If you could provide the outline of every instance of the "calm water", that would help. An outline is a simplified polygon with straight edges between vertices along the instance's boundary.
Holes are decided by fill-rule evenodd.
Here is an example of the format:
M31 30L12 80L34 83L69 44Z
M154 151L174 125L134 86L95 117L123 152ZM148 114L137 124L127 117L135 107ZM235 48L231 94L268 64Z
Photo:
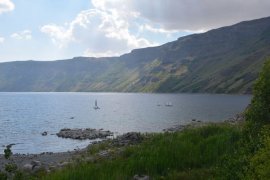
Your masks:
M5 145L12 143L19 143L13 147L13 152L18 153L60 152L85 147L90 141L82 141L63 139L51 134L56 134L61 128L101 128L115 132L120 134L131 131L150 132L157 132L177 124L185 124L189 122L194 118L204 121L220 121L226 119L243 110L250 101L251 96L241 95L235 95L175 94L135 94L113 93L0 93L0 153L2 153ZM97 110L93 110L94 102L96 98L101 109ZM49 136L41 136L42 131L48 131ZM172 103L173 107L167 107L163 104Z

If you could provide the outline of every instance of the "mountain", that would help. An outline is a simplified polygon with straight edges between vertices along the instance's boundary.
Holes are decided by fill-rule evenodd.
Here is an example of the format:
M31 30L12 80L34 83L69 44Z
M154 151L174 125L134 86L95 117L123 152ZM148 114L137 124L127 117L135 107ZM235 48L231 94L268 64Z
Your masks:
M217 93L250 93L253 82L257 77L266 57L270 56L270 17L255 20L242 22L234 25L213 30L204 33L191 35L179 38L178 40L160 46L133 50L132 52L119 57L97 58L77 57L69 60L49 61L34 61L12 62L0 63L0 91L106 91L129 92L184 92Z

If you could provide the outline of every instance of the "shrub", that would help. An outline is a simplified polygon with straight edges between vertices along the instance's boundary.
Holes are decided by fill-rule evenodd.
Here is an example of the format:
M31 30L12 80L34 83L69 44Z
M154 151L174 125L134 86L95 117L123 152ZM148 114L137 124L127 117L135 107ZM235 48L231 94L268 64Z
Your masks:
M262 133L262 146L252 158L251 156L250 163L250 167L247 176L248 178L246 179L269 179L270 177L270 135L269 137L270 131L270 126L267 126L263 128Z
M265 64L259 77L255 83L253 92L253 96L251 104L245 113L246 122L239 146L235 149L235 153L228 156L222 161L219 169L224 179L270 179L270 139L270 58Z
M11 147L9 145L5 148L7 149L4 149L4 157L7 159L9 159L12 154Z
M265 64L259 77L256 82L254 86L252 104L251 102L251 106L249 109L246 114L248 120L250 121L254 121L264 123L270 123L270 58Z
M248 149L250 153L254 153L260 148L262 144L260 136L261 136L261 129L262 129L264 125L270 124L270 60L266 61L264 66L261 72L259 77L255 83L254 88L253 94L253 98L250 106L246 112L246 119L247 121L244 136L244 140L247 146L249 146Z

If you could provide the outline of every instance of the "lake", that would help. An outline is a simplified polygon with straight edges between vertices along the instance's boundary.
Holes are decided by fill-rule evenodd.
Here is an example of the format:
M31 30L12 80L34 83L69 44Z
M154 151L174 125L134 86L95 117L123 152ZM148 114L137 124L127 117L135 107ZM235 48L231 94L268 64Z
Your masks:
M88 140L82 141L58 138L55 134L62 128L92 128L108 130L120 134L131 131L148 132L161 132L164 128L168 128L180 124L187 124L193 119L216 122L227 119L244 110L246 106L250 103L251 96L247 95L221 95L199 94L152 94L130 93L0 93L0 153L3 154L4 145L15 143L16 145L12 147L13 153L30 153L53 152L61 152L85 147L91 142ZM100 109L98 110L93 109L96 100ZM43 136L40 134L45 131L48 131L48 136ZM164 106L169 103L173 106Z

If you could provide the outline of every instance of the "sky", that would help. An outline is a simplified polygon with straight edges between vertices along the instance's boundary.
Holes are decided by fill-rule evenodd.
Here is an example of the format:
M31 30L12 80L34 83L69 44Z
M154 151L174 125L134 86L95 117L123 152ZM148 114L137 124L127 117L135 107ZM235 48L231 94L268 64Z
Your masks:
M201 33L213 29L234 24L241 21L250 20L270 16L270 0L0 0L0 62L23 60L46 60L69 59L73 57L82 56L100 57L109 56L118 56L129 52L133 49L160 45L175 40L180 37L195 33Z

